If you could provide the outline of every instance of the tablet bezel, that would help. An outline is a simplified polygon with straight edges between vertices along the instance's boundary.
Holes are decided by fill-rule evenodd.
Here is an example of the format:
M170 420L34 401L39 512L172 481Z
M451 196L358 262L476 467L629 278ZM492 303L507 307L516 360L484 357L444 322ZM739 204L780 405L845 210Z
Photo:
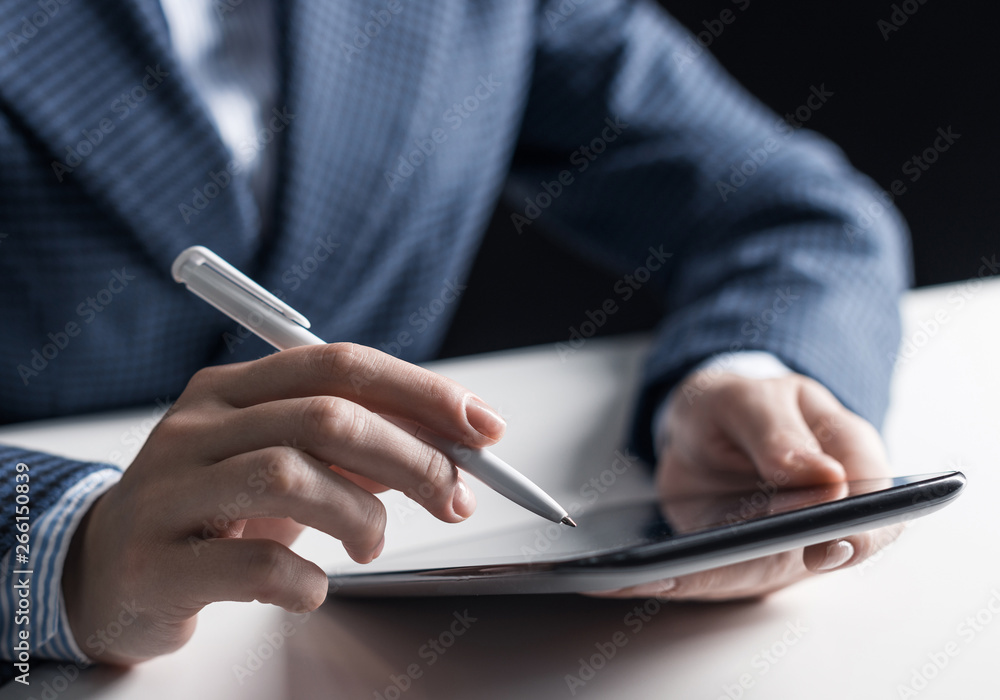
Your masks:
M499 564L488 564L349 573L330 576L330 594L340 596L424 596L586 592L620 588L723 566L802 547L919 517L936 511L957 497L966 484L966 477L959 471L894 478L895 486L793 510L670 537L659 542L593 553L569 559L541 560Z

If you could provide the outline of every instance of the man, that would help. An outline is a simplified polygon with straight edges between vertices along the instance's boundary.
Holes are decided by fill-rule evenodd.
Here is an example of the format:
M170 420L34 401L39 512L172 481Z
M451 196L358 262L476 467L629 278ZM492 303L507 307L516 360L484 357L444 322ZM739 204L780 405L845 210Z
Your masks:
M881 475L888 469L878 434L899 330L896 304L908 278L902 222L832 145L767 111L738 88L678 25L650 3L623 0L290 2L83 1L45 6L22 0L0 0L7 38L0 63L0 241L1 417L7 423L177 398L121 481L116 469L10 448L0 450L4 488L13 483L17 463L30 468L39 655L130 664L178 648L192 634L196 612L215 600L261 600L301 612L317 607L327 591L323 572L287 549L303 523L338 537L357 562L380 554L386 513L372 493L387 487L405 491L443 521L456 522L472 514L475 499L447 458L379 415L392 415L474 447L502 438L503 419L466 389L408 363L433 357L456 305L417 325L411 315L462 283L488 216L503 191L517 208L513 224L525 236L542 227L624 275L647 263L660 269L648 281L668 310L658 332L635 420L634 444L656 467L657 485L665 495L755 484L802 485ZM207 245L303 311L321 337L346 343L292 350L258 360L268 349L171 281L170 262L192 244ZM615 594L711 599L762 595L810 574L858 563L894 533L878 532ZM140 612L114 645L95 647L85 641L127 605ZM834 95L823 84L803 87L804 109L817 110ZM259 500L239 503L240 489L261 473L269 478ZM236 503L225 528L205 533L221 503ZM3 550L13 545L11 519L3 518ZM3 640L11 640L12 622L3 606Z

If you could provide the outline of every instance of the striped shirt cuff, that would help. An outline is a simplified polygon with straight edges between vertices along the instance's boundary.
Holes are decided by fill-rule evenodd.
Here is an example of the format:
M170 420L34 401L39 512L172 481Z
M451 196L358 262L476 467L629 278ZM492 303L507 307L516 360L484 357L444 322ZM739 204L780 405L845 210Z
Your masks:
M68 489L55 504L41 515L31 528L31 569L29 595L29 639L32 658L70 660L83 664L91 663L76 642L69 624L61 585L63 568L72 538L81 520L95 501L121 478L122 471L109 467L91 473ZM0 592L0 620L4 627L0 645L0 656L14 660L14 645L21 625L15 626L14 620L18 597L12 585ZM23 569L24 565L12 566L13 550L7 552L0 566L5 572Z

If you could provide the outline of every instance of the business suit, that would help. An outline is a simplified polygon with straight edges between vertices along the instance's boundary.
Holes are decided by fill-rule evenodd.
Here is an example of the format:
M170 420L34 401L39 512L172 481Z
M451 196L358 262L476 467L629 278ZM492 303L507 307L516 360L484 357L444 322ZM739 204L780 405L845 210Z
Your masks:
M0 248L0 329L0 421L11 422L176 398L193 372L206 364L254 359L268 350L172 282L169 263L187 245L207 245L281 295L312 320L318 336L382 347L412 362L433 357L456 305L443 300L462 285L491 209L505 187L520 217L513 222L526 236L543 227L623 275L658 253L659 270L648 281L667 307L636 419L636 443L649 458L651 412L676 381L705 357L736 350L764 350L827 385L852 409L878 424L885 410L892 353L899 339L896 299L907 281L905 236L898 216L890 209L859 227L857 209L870 207L872 184L852 171L834 147L767 112L741 92L673 22L648 3L622 0L384 3L290 0L281 11L284 96L258 146L281 149L274 217L261 221L249 190L172 57L165 23L156 0L70 2L35 27L35 2L1 0L0 17L25 19L20 37L0 46ZM37 476L38 494L60 493L81 465L54 459L63 471ZM41 456L0 449L3 476L15 460L41 462ZM437 299L442 312L422 319L418 311Z

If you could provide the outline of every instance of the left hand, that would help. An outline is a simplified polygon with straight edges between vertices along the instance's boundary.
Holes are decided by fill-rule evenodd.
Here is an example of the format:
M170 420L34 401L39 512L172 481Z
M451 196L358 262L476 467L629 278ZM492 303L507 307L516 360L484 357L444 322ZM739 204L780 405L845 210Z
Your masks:
M728 373L695 372L677 387L666 410L667 440L657 466L657 488L662 497L699 496L742 490L794 488L889 476L889 467L881 438L873 425L844 407L830 391L812 379L794 374L774 379L751 379ZM723 600L763 596L816 573L832 571L858 564L894 540L903 526L891 526L742 563L599 594L616 597L647 597L694 600Z

